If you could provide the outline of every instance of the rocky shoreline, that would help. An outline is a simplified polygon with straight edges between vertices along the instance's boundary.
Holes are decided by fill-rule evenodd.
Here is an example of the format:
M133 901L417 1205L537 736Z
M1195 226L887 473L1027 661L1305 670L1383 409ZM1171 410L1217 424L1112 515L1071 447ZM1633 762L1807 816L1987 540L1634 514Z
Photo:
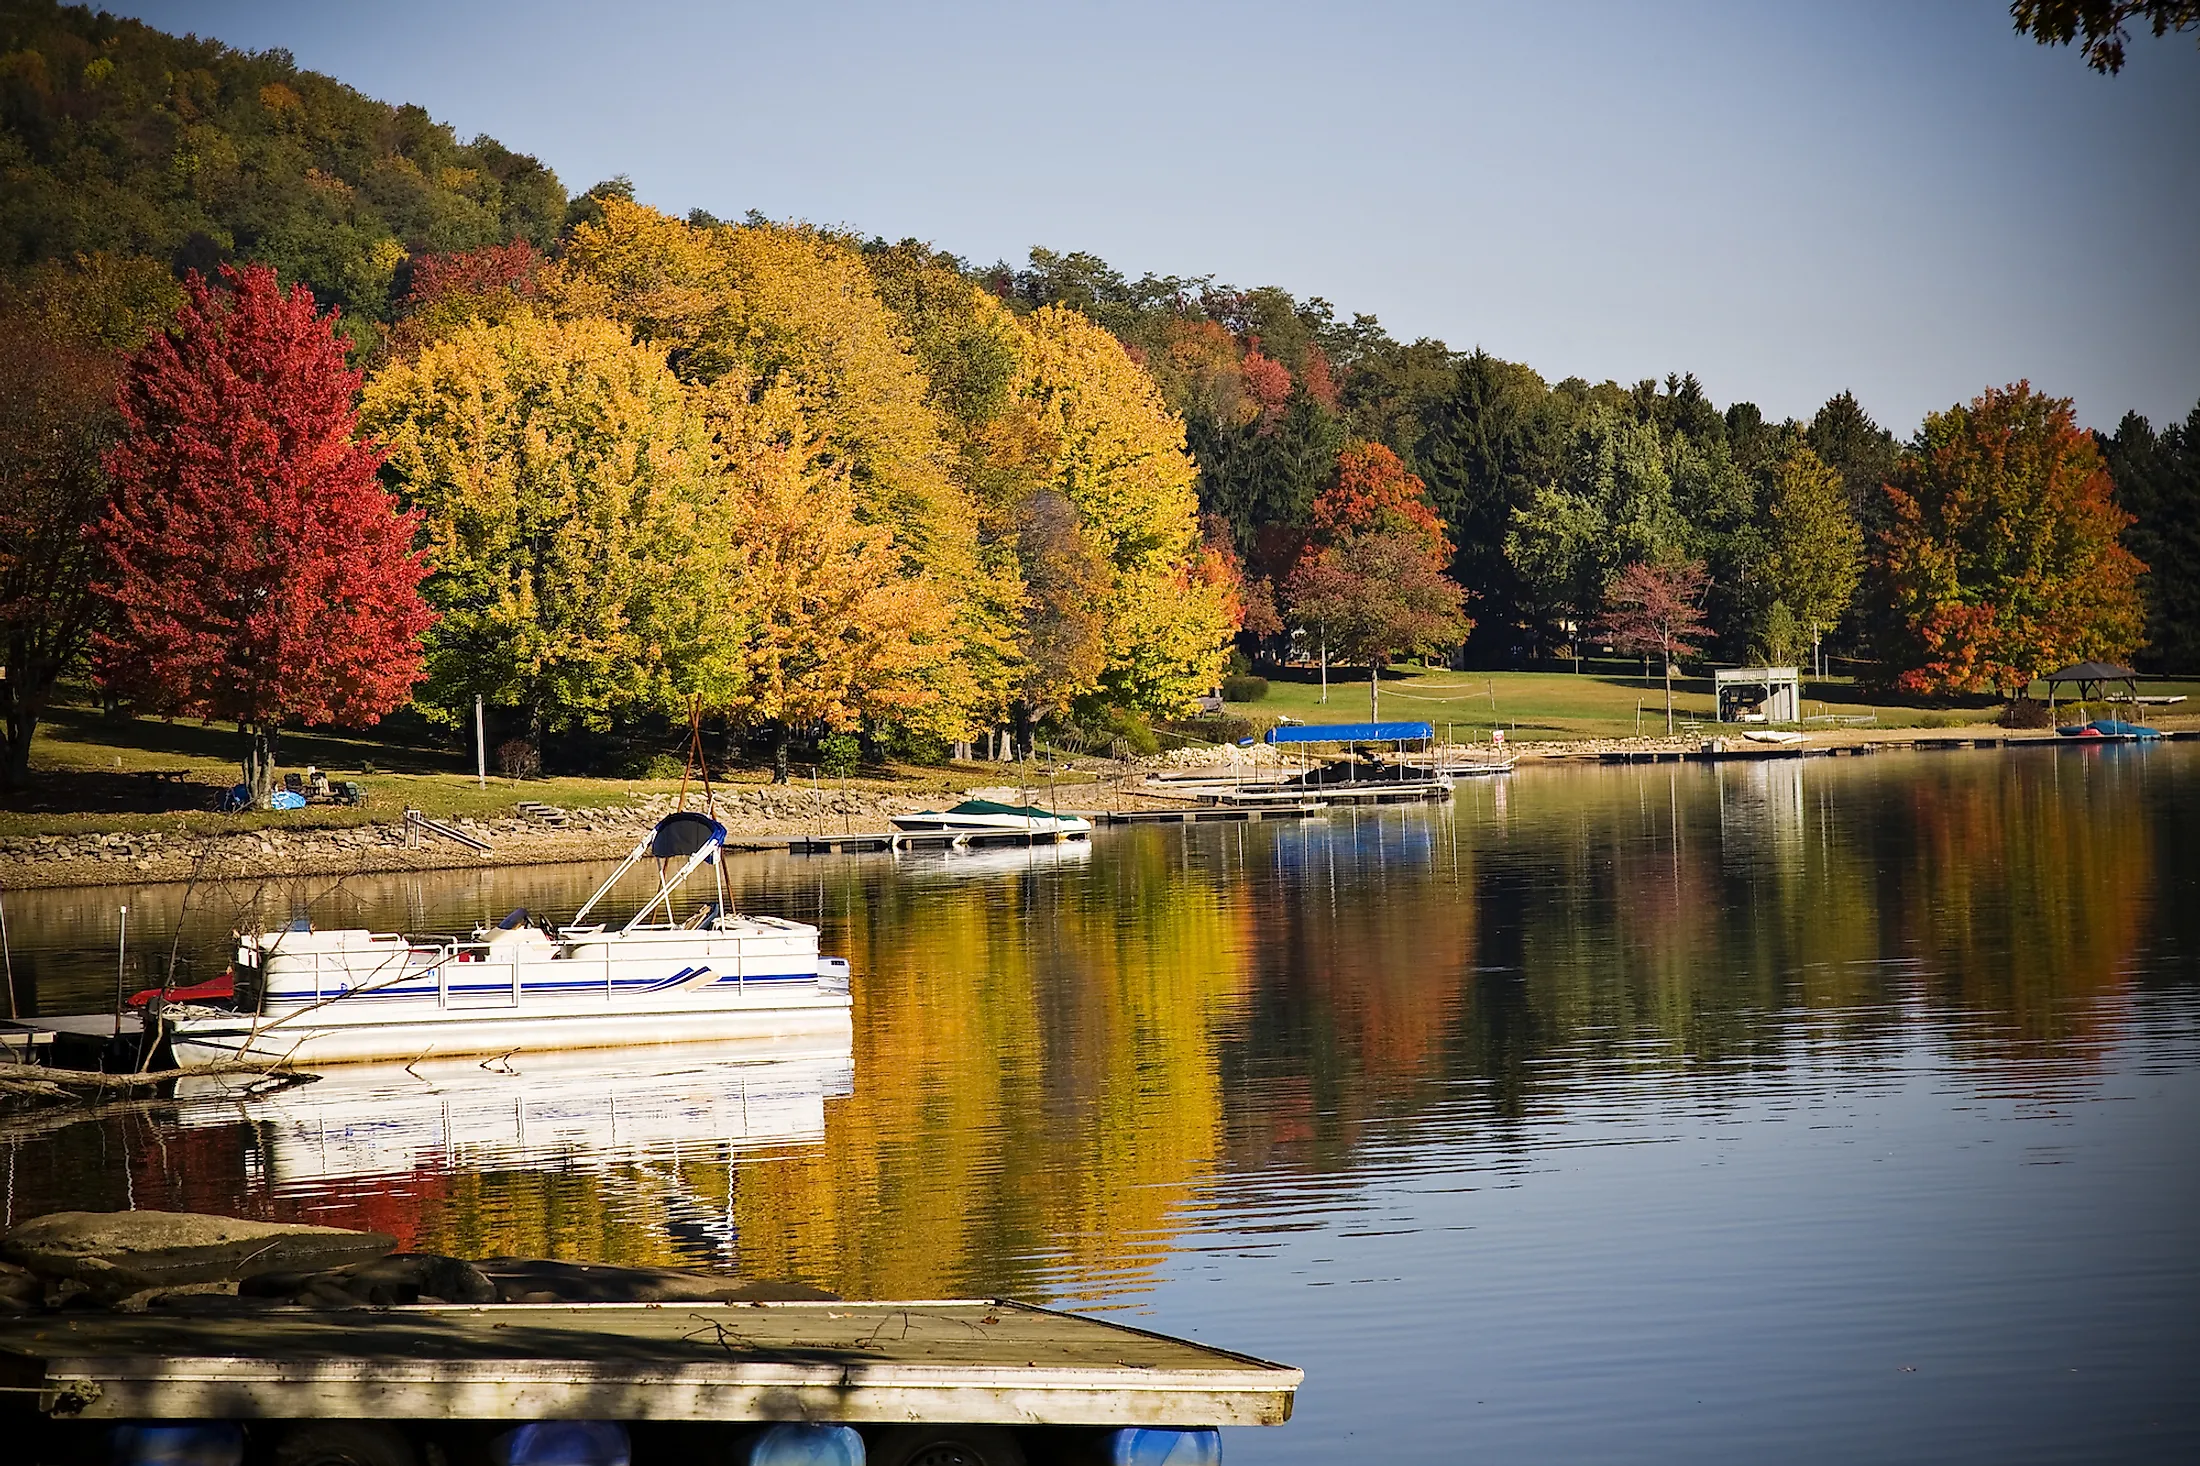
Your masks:
M675 803L674 797L658 793L622 804L561 810L558 825L525 814L490 820L453 818L440 822L492 847L485 853L433 835L413 835L400 820L333 828L262 828L215 836L169 831L0 837L0 890L187 882L213 883L306 875L329 876L477 869L617 859ZM1053 799L1043 789L973 788L959 795L886 793L855 789L735 785L716 790L715 812L728 831L728 848L771 848L793 837L885 830L891 817L967 797ZM1154 803L1109 782L1061 786L1059 807L1084 812Z
M519 814L497 820L451 818L449 826L492 847L486 854L435 836L413 836L399 820L324 829L264 828L210 836L175 831L0 837L0 889L26 889L490 868L618 859L675 801L659 793L618 804L560 811L561 824ZM1062 785L1054 792L998 786L924 795L786 785L730 785L716 790L717 814L729 831L729 847L771 848L793 837L884 830L892 816L963 797L1026 798L1080 812L1161 807L1174 801L1140 792L1135 775ZM1704 745L1699 735L1518 743L1507 750L1525 764L1597 763L1605 753L1693 752ZM1944 729L1849 729L1811 735L1811 747L2010 736L1999 727L1969 726ZM1217 750L1185 750L1154 762L1159 768L1211 760Z
M461 869L613 859L622 856L675 801L660 794L623 804L562 810L560 824L522 815L490 820L454 818L441 822L491 847L487 854L432 835L414 835L398 820L334 828L265 828L211 836L175 831L0 837L0 886L16 889L190 881L215 882L297 875L332 875ZM936 803L904 796L791 788L739 788L719 792L716 809L734 841L883 826L891 815Z

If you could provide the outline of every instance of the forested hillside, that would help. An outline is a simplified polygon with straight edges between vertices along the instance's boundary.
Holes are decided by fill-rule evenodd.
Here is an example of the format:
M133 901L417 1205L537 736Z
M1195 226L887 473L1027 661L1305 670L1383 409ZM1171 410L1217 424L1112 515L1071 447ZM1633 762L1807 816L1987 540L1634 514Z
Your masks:
M298 69L284 52L244 53L210 40L173 37L138 22L34 0L11 0L0 12L0 266L8 270L84 255L141 256L206 272L228 257L266 261L286 278L308 281L321 301L343 308L352 334L370 343L404 294L411 259L521 239L550 249L564 222L566 192L548 168L485 137L462 143L419 108L377 102L328 77Z
M105 690L154 711L217 713L204 689L125 678L144 652L118 637L117 568L81 526L107 515L116 442L142 456L165 427L116 414L118 376L148 403L187 388L157 371L212 373L191 391L259 382L243 420L287 421L267 359L353 381L344 420L313 426L377 453L387 513L407 517L425 578L415 706L455 721L481 696L527 754L601 763L609 732L702 719L787 757L794 743L926 757L1001 729L1026 746L1040 728L1138 747L1239 663L1326 657L1365 668L1415 654L1510 666L1597 649L1795 662L1838 652L1870 679L1927 696L2017 691L2038 670L2086 656L2185 669L2200 646L2189 525L2200 521L2194 428L2127 421L2112 440L2077 431L2068 404L2020 383L1949 408L1902 441L1845 391L1800 422L1709 399L1693 374L1598 384L1387 330L1320 300L1198 276L1129 278L1089 254L1033 249L1024 265L972 263L924 243L643 208L620 178L574 196L536 159L262 55L40 0L0 9L0 338L11 345L0 510L0 550L7 773L19 777L39 707L96 643ZM1690 636L1642 643L1626 597L1686 598ZM261 655L239 645L194 650L197 665ZM167 502L147 469L146 514ZM340 363L311 338L335 330ZM296 285L314 310L278 303Z

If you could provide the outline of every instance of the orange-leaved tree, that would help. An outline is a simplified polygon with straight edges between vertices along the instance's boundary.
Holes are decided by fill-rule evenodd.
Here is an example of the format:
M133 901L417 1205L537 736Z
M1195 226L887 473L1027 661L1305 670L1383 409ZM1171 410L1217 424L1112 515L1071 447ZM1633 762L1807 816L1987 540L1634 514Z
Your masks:
M102 678L153 710L234 720L244 735L243 771L255 803L264 803L272 781L275 733L286 722L370 724L404 703L421 673L421 637L434 618L417 591L427 569L411 547L415 524L377 480L381 452L353 436L360 375L347 367L332 314L321 315L303 285L285 293L267 266L224 267L225 291L192 274L176 324L130 359L117 395L124 435L104 460L114 490L106 513L92 531L106 558L99 589L111 606L111 624L97 641Z
M2069 399L2046 397L2022 381L1927 418L1913 447L1899 461L1887 490L1892 521L1880 539L1879 560L1894 623L1885 653L1905 691L1927 694L1993 692L2013 697L2038 675L2068 661L2125 659L2142 639L2143 611L2136 584L2145 567L2118 540L2131 518L2113 501L2111 480L2092 436L2077 426Z
M567 314L607 316L631 328L640 342L663 352L721 442L800 442L813 461L798 468L834 478L852 498L855 515L894 556L883 572L903 581L909 598L949 606L954 614L907 677L924 683L922 733L962 737L976 718L999 707L1009 631L997 621L1007 597L993 583L980 537L981 513L957 469L941 411L906 330L884 302L861 256L843 240L817 229L771 225L697 227L619 199L603 199L600 219L572 230L548 294ZM867 705L862 718L876 722L882 710Z
M1315 546L1322 546L1375 529L1393 529L1419 540L1442 562L1448 562L1452 549L1438 513L1422 479L1408 472L1393 450L1377 442L1354 444L1339 453L1334 478L1313 503L1309 522Z

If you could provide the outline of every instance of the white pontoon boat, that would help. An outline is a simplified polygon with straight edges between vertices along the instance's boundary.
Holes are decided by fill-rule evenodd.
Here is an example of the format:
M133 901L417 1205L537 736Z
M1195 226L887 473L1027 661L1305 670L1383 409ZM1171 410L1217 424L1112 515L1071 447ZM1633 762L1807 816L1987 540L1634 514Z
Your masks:
M724 827L702 813L682 810L663 818L565 925L545 931L522 909L465 939L312 928L309 923L241 935L235 954L236 998L227 1006L171 1002L158 1013L180 1068L238 1059L291 1067L341 1063L848 1033L851 1002L847 962L819 956L817 927L777 918L727 912L722 862ZM627 872L646 857L659 862L658 890L631 919L616 929L587 917ZM682 886L705 865L711 869L716 898L683 916L675 906Z
M846 1033L779 1040L691 1043L653 1053L639 1065L630 1053L607 1050L564 1051L486 1062L477 1057L335 1067L316 1082L262 1093L258 1076L189 1075L176 1086L177 1123L191 1129L250 1124L259 1161L255 1174L280 1187L391 1177L459 1167L485 1171L593 1171L770 1146L817 1144L825 1138L827 1103L853 1093L852 1039Z

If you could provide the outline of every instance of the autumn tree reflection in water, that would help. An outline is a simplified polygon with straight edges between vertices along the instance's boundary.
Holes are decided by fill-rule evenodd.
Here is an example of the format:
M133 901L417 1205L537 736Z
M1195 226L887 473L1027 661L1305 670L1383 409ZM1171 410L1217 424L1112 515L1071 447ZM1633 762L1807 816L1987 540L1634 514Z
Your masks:
M1445 1148L1454 1169L1496 1166L1523 1125L1646 1083L1720 1105L1762 1090L1803 1066L1869 1065L1922 1040L1985 1086L2007 1071L2083 1084L2145 986L2191 981L2144 960L2167 923L2189 938L2195 915L2157 903L2161 874L2196 856L2196 759L2175 749L1884 755L1874 759L1522 771L1508 786L1470 785L1452 811L1334 811L1316 822L1107 831L1086 860L961 867L955 861L777 862L735 868L750 907L821 920L858 973L852 1092L823 1101L823 1133L728 1147L709 1134L639 1154L580 1145L284 1184L271 1137L251 1120L182 1126L158 1112L45 1131L12 1147L15 1215L59 1205L190 1205L379 1225L421 1248L726 1265L880 1297L1006 1292L1092 1304L1133 1302L1211 1208L1287 1181L1351 1181L1378 1138L1386 1151ZM49 930L45 964L67 966L69 947Z

